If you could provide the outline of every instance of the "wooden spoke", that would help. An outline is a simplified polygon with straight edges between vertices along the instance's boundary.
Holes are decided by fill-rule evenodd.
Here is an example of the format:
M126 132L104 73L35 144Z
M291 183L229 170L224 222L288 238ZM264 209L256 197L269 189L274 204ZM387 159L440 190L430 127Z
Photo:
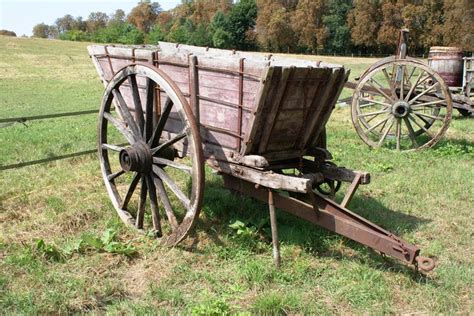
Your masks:
M415 112L412 113L426 124L426 126L431 126L433 122L433 120L429 121L425 118L419 115Z
M135 108L135 118L137 123L138 121L138 126L141 133L140 134L143 138L144 132L144 123L145 125L143 110L140 98L140 95L137 82L136 75L131 75L128 77L128 81L130 85Z
M116 146L118 145L108 144L102 144L101 147L103 149L110 150L114 151L119 152L124 149L122 148L124 147Z
M367 129L368 132L370 132L374 130L376 128L384 123L392 117L393 116L389 115L387 117L376 124Z
M152 221L154 229L155 230L158 237L162 237L162 230L160 220L159 210L158 206L158 202L156 194L156 189L153 181L151 175L146 175L145 177L147 185L150 199L150 203L152 214Z
M125 210L127 207L134 192L141 177L142 176L138 173L134 173L136 174L134 175L131 183L127 191L124 199L123 200L121 208Z
M414 114L418 115L416 116L421 116L433 119L434 120L439 120L443 121L444 119L444 117L436 116L431 115L416 111L414 111Z
M155 82L147 78L147 82L146 87L147 85L146 96L146 110L145 131L145 141L148 142L152 135L153 131L153 117L154 105L155 93L154 93L156 85Z
M446 100L435 100L437 101L433 101L422 103L418 103L411 106L412 109L417 109L423 107L437 108L440 106L435 106L433 105L437 105L441 104L446 103Z
M421 84L420 80L425 72L426 71L422 70L417 78L417 79L413 85L411 87L406 96L404 100L405 102L409 102L408 101L411 96L413 92L419 84ZM415 67L414 69L416 69ZM426 80L425 78L424 80Z
M112 181L118 177L124 174L126 172L123 170L121 170L112 174L108 175L108 180L111 181Z
M379 115L385 113L389 112L391 110L389 109L383 109L383 110L367 113L359 114L358 117L363 117Z
M137 213L136 220L135 224L137 229L143 229L144 219L145 210L147 193L147 186L146 181L144 177L142 177L141 180L141 187L140 196Z
M368 83L370 86L376 90L383 96L388 100L393 101L391 102L395 101L390 97L382 90L378 87L373 85L373 83L377 83L383 90L383 86L382 86L372 78L371 78L369 82Z
M437 82L435 83L419 94L414 97L413 99L408 102L410 105L412 104L418 99L427 93L431 91L437 87L439 86L439 82Z
M382 70L384 74L386 80L390 87L391 93L392 94L392 98L396 99L397 97L394 85L386 70L386 68L383 68Z
M427 128L421 124L420 124L416 121L414 117L409 114L408 117L408 118L424 131L427 135L429 135L432 140L434 137L431 132L429 132Z
M415 148L419 147L419 146L416 140L415 133L411 124L407 117L402 118L404 119L405 123L407 126L408 131L408 135L413 144Z
M412 77L413 77L413 76L415 72L418 68L416 67L412 67L411 73L410 74L407 79L407 82L410 82Z
M103 115L105 119L111 123L127 140L130 144L134 144L136 142L136 138L120 121L115 118L109 113L105 112Z
M124 99L122 95L118 89L113 89L112 92L116 101L117 101L120 113L130 129L137 139L141 138L141 134L139 129L134 120Z
M158 153L165 148L169 147L177 142L181 140L187 136L187 132L185 131L183 131L181 132L169 140L161 144L157 147L152 149L152 154L154 155Z
M401 134L401 121L400 119L396 119L396 150L398 151L400 150Z
M154 145L156 139L156 141L158 141L165 126L167 120L171 111L173 104L170 98L167 98L166 101L164 108L163 113L161 113L158 123L153 132L151 137L148 141L148 145L150 146Z
M390 119L388 120L386 120L382 125L379 131L379 133L382 133L383 132L385 127L387 123L388 122L392 120Z
M168 175L164 170L155 165L153 165L152 169L154 170L153 171L168 187L181 202L186 208L189 208L190 202L188 198Z
M384 141L391 129L393 125L393 119L394 121L393 115L389 121L388 127L385 130L383 134L378 143L379 148L380 147Z
M401 69L400 89L400 95L399 100L403 100L404 99L404 95L405 77L405 67L406 66L403 65L399 66Z
M158 177L153 175L154 183L159 197L161 202L162 202L169 222L172 228L172 230L175 230L178 226L178 222L174 214L172 206L170 202L162 181Z
M362 104L358 107L362 108L360 109L373 106L377 103L365 103L367 104ZM362 100L365 101L367 100ZM368 100L370 100L369 98Z
M192 168L186 165L170 160L160 157L153 157L153 162L156 164L160 165L164 165L177 169L181 170L189 174L191 174L192 170Z
M369 123L376 118L380 116L373 116L368 119L366 121L367 125Z
M383 102L375 100L365 98L361 98L362 102L363 101L371 102L377 104L382 105L386 108L391 106L390 104Z

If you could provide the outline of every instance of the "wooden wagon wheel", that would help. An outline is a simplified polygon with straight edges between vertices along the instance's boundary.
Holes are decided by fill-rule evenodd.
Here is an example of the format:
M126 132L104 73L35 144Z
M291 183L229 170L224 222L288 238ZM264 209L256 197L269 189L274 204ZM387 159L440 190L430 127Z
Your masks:
M134 64L121 69L110 81L105 91L100 111L98 134L99 155L102 173L109 196L115 209L122 220L140 230L151 228L157 237L161 237L164 244L172 246L184 239L197 220L202 203L204 186L204 161L199 130L187 101L175 83L162 71L150 65ZM156 91L167 95L166 101L161 103Z
M451 119L453 105L450 93L442 78L430 68L422 63L413 59L403 60L391 59L374 67L361 78L354 92L352 107L352 120L358 134L365 143L374 148L383 146L403 151L417 150L430 147L437 143L447 130Z

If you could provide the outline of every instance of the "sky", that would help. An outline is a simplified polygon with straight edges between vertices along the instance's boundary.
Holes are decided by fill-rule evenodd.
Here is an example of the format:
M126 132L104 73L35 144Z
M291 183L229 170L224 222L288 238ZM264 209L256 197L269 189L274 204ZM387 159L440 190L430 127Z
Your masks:
M56 19L70 13L73 17L82 16L85 21L90 13L100 11L109 14L113 13L117 9L122 9L128 14L133 7L140 1L136 0L95 0L97 1L86 0L0 0L0 29L4 29L15 32L19 36L24 35L31 36L33 27L39 23L44 23L49 25L54 24ZM171 9L181 2L180 0L158 0L162 8L165 10Z

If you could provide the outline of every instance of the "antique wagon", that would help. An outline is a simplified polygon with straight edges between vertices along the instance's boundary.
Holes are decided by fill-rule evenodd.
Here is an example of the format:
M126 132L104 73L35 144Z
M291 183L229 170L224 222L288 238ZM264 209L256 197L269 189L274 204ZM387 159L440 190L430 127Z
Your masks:
M348 77L348 73L342 66L239 52L179 45L160 42L158 46L136 47L88 46L90 56L106 88L101 106L98 131L99 155L103 177L113 205L122 220L140 230L148 228L167 245L175 245L184 239L195 224L202 206L205 178L204 164L222 175L226 187L264 201L269 204L275 263L279 265L280 260L275 212L276 207L427 271L434 267L434 260L419 256L419 248L406 242L345 208L359 185L370 182L369 174L338 167L330 162L331 156L325 147L325 127L337 99ZM346 195L340 205L330 199L341 181L351 182Z
M427 66L423 61L407 56L407 50L408 30L403 29L400 33L397 51L395 55L383 59L370 66L360 77L357 83L347 82L346 87L355 89L352 100L352 120L358 134L365 143L374 148L383 146L403 151L419 150L435 145L446 132L451 120L453 108L457 109L463 116L471 116L474 112L473 88L474 82L473 76L474 70L472 65L473 57L463 57L461 48L451 47L431 47Z

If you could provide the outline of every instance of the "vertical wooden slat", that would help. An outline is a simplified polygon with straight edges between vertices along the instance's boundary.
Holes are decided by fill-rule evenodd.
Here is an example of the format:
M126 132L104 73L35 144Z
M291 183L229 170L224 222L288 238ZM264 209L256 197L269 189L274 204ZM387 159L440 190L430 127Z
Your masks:
M155 109L156 115L153 117L156 118L156 122L154 122L154 125L156 125L160 116L161 116L161 91L160 87L157 83L155 89ZM159 51L155 51L154 54L153 60L153 65L158 68L160 68L159 59Z
M350 71L345 72L345 69L340 69L338 76L337 75L339 85L332 88L332 96L326 101L326 109L324 113L321 118L320 123L313 132L312 138L306 147L311 145L313 143L317 142L317 140L325 127L327 122L328 121L337 100L343 88L345 83L348 79Z
M257 130L257 129L261 127L261 123L259 123L263 121L262 115L264 107L268 94L269 94L275 67L267 67L264 72L261 80L260 87L256 96L252 114L247 125L248 129L251 129L246 134L242 148L240 152L242 156L248 154L253 147Z
M111 60L108 50L108 46L106 45L105 44L104 48L107 58L110 69L112 76L112 78L115 74Z
M192 108L196 121L199 125L200 121L200 117L199 98L198 99L199 91L199 78L198 69L197 64L198 66L198 58L194 55L189 55L189 63L190 67L189 67L190 99L190 104Z
M238 100L238 128L237 132L240 137L238 139L238 151L240 152L242 148L242 127L243 105L243 86L244 80L243 76L244 68L244 58L240 58L239 63L239 78L238 95L239 93Z
M329 76L329 80L325 83L323 91L318 95L314 101L318 106L313 106L314 110L311 114L310 118L311 118L306 127L305 133L301 139L301 143L300 148L307 148L307 145L317 125L321 124L321 113L323 112L325 105L333 90L340 71L336 70L331 72Z
M282 101L287 93L288 82L295 67L284 67L282 71L282 75L278 86L278 90L276 95L273 101L272 107L269 113L264 127L265 129L260 140L259 148L258 153L264 153L268 145L273 128L275 124L275 120L281 105Z
M301 126L299 130L298 135L295 141L295 150L299 140L302 136L305 129L306 123L308 118L308 114L311 108L312 101L319 86L319 82L315 83L308 79L312 79L313 69L312 67L308 67L307 72L305 76L305 80L302 82L303 86L303 93L304 97L303 102L303 121L301 122ZM309 101L309 106L308 104Z

